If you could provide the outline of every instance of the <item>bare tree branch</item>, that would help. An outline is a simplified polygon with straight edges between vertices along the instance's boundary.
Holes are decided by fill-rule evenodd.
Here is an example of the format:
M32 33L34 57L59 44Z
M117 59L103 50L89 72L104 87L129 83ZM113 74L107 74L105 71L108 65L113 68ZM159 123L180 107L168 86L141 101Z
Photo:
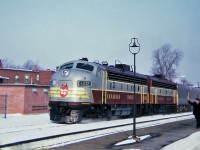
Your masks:
M166 79L171 80L175 78L176 78L177 74L176 72L176 68L178 67L181 60L183 56L183 52L181 50L177 49L175 49L173 50L171 45L169 44L165 44L160 48L156 50L153 51L153 56L152 54L153 61L153 65L151 69L151 72L154 74L159 74L165 77Z
M36 66L38 67L35 69L40 70L43 68L39 66L38 62L35 62L31 60L30 59L26 61L23 65L16 65L13 61L8 59L8 58L4 59L1 59L3 66L3 68L18 69L20 69L33 70L35 65Z

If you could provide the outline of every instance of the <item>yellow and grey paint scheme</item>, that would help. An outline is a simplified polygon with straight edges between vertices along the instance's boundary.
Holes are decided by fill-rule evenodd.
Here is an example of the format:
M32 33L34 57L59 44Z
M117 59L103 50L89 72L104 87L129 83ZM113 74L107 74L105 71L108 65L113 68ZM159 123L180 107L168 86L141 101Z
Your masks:
M85 88L68 88L68 92L67 96L62 99L69 98L75 98L86 99L90 98L90 96L86 90ZM62 98L60 95L60 87L52 87L50 88L49 97L52 98Z

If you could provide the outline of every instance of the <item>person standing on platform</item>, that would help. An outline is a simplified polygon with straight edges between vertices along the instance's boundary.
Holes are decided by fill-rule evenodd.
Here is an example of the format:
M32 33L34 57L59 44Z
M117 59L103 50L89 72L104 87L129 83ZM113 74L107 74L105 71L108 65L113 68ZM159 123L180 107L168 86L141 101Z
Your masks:
M198 98L196 98L194 102L191 102L189 98L187 98L188 103L193 106L193 113L195 117L197 124L196 123L196 128L200 128L200 99Z

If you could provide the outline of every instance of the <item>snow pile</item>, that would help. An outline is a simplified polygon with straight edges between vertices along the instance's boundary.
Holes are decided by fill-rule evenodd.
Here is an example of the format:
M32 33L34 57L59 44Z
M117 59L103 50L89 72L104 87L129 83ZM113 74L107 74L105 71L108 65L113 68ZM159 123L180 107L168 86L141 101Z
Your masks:
M124 141L116 143L115 146L125 145L128 144L132 144L138 141L134 139L133 139L131 135L129 138L128 136L128 139ZM139 139L137 140L141 140L139 141L147 139L151 137L151 135L145 135L143 136L137 136L135 137Z
M162 150L177 150L175 149L180 150L200 150L200 141L199 143L200 137L200 132L196 132L194 133L189 136L185 138L175 142L163 148Z

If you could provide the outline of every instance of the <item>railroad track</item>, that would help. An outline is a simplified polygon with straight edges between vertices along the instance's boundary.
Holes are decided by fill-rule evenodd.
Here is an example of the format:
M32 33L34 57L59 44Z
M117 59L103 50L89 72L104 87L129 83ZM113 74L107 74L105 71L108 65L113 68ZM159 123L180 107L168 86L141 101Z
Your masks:
M112 125L99 125L103 122L99 122L95 124L93 128L88 127L88 129L86 129L86 127L90 125L91 124L79 124L79 127L83 126L83 130L74 131L68 132L62 131L66 133L63 133L35 138L28 139L24 140L20 140L16 142L12 142L0 145L0 148L5 149L9 148L10 149L42 149L62 146L65 145L82 141L100 137L125 131L132 130L132 126L133 124L130 118L128 122L121 123L112 123L109 121L106 122ZM166 123L183 120L194 118L192 114L186 114L184 115L179 115L171 117L164 116L161 118L157 118L144 121L137 121L136 126L137 129L145 128L147 127L159 125ZM70 125L69 126L72 130L73 126L74 125ZM67 127L67 125L62 125L63 128L63 126ZM59 128L62 126L56 126ZM118 121L123 122L123 120ZM117 121L112 121L115 122ZM85 129L84 128L85 125Z

